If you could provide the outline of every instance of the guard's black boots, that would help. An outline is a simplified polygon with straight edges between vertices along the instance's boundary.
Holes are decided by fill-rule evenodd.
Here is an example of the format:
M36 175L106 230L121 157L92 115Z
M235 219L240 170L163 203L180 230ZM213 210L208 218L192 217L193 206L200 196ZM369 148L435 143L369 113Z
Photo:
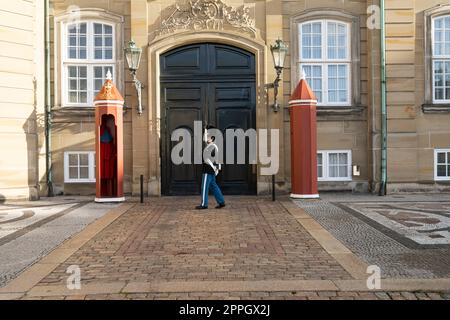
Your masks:
M225 207L226 206L224 202L223 204L220 204L215 207L217 209L221 209Z
M200 210L204 210L209 208L208 207L202 206L198 206L194 209Z

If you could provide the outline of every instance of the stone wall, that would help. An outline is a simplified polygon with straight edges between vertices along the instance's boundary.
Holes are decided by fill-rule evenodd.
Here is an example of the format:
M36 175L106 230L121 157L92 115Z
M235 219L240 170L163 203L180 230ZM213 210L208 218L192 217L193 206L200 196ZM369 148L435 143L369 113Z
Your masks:
M305 12L337 12L356 19L358 27L352 35L357 52L353 66L357 65L355 76L358 80L354 87L358 94L351 108L341 111L319 108L318 125L318 150L352 150L352 164L361 167L361 175L353 177L353 182L320 183L321 190L377 190L380 174L380 31L367 29L367 6L380 4L378 0L340 1L330 0L223 0L226 4L234 7L247 6L255 20L255 34L225 26L222 30L194 30L187 28L161 32L162 23L173 11L174 5L187 3L179 0L104 0L95 2L95 8L123 17L123 44L132 37L144 51L138 77L146 87L143 91L144 114L139 117L136 111L136 95L122 57L119 63L123 76L123 83L118 83L130 108L125 115L125 192L137 194L139 190L139 176L143 174L146 182L145 191L153 195L160 195L160 168L159 145L161 113L158 104L158 79L157 54L173 46L202 41L217 41L253 49L258 55L258 89L257 128L280 128L280 146L281 164L276 183L280 191L289 191L290 185L289 96L298 79L294 68L292 19ZM425 12L441 2L437 0L418 1L410 0L386 0L388 120L388 176L391 190L420 190L426 184L430 189L447 187L434 181L433 148L450 148L450 114L426 114L421 110L426 98L426 63L424 19ZM58 69L58 38L52 18L52 46L54 107L53 148L54 174L56 190L61 193L94 194L94 185L64 184L63 151L90 151L94 150L93 111L62 110L57 79L60 75ZM272 90L266 98L265 84L276 78L269 47L280 37L291 46L283 76L283 84L280 93L283 103L282 112L274 113L268 106L272 101ZM72 5L82 8L93 8L93 1L54 0L52 4L52 17L59 17ZM258 189L261 194L270 190L270 178L259 176ZM17 117L23 121L31 114L22 113ZM20 138L26 140L21 123ZM16 170L20 176L24 170Z
M44 32L34 32L43 30L44 22L44 12L43 1L10 0L2 2L0 10L0 18L2 22L0 37L0 161L0 202L6 198L24 198L37 199L40 187L39 182L45 172L44 116Z
M356 74L359 79L359 83L354 84L352 89L359 91L358 99L345 111L327 110L318 106L318 150L352 150L352 163L359 166L361 170L361 175L353 178L353 182L319 182L319 190L360 190L367 191L368 183L371 179L371 171L369 166L368 147L368 108L370 104L368 82L369 76L368 51L368 37L366 25L368 1L364 0L357 1L311 0L283 0L283 39L290 43L290 54L297 54L298 41L294 38L298 35L295 30L296 24L292 21L295 17L307 12L313 13L318 12L325 17L330 14L343 14L353 16L358 22L358 30L352 30L352 46L360 46L355 48L358 53L354 58L358 63L351 66L357 68ZM285 131L289 133L289 114L288 103L291 91L296 85L299 79L299 72L296 65L298 57L290 56L286 59L292 63L286 68L283 75L285 92L284 97L285 109L284 113L285 125ZM285 142L286 148L284 156L286 171L286 177L290 178L290 148L289 135L285 135Z
M386 1L387 11L387 52L388 128L389 132L388 143L388 177L390 184L389 191L413 191L448 190L448 183L442 182L438 183L434 182L434 148L450 148L450 110L447 106L447 112L429 112L422 107L431 103L431 75L431 64L427 57L431 52L431 45L430 38L426 43L425 34L431 35L431 27L425 20L427 11L435 12L434 8L445 3L436 0L420 1L415 0L395 1ZM450 13L448 6L441 12Z
M124 191L131 194L132 166L133 162L132 145L132 109L135 105L134 97L135 93L124 59L123 49L130 39L130 31L131 19L130 14L131 0L114 0L94 1L81 1L56 0L51 2L51 38L52 46L51 50L52 72L52 102L53 116L52 139L52 154L55 194L95 194L95 183L82 184L78 183L64 183L64 152L71 151L95 151L95 116L92 101L92 106L88 108L83 107L70 109L63 108L61 98L61 46L61 32L58 20L70 10L86 10L93 9L92 11L101 16L112 16L122 18L124 23L119 23L116 32L117 45L116 56L118 73L117 86L125 99L125 104L128 108L124 117Z

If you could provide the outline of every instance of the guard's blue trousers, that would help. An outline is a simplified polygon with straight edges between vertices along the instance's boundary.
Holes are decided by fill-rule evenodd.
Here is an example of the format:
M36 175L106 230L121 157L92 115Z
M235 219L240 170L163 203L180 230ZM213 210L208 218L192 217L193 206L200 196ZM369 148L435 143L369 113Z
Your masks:
M217 202L217 203L221 205L226 203L225 202L224 197L219 187L216 182L216 178L214 174L203 174L202 177L202 186L201 190L202 198L202 202L201 206L208 207L208 194L211 187L214 196Z

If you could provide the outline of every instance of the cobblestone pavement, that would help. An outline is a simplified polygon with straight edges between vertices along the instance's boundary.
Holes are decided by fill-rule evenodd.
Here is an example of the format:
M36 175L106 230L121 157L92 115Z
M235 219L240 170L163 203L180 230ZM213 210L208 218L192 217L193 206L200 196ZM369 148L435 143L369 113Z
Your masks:
M79 203L69 203L67 204L59 204L36 206L16 206L18 205L10 206L6 206L4 205L0 206L0 244L8 242L12 238L11 236L21 230L29 228L34 225L38 224L41 225L43 221L45 222L60 216Z
M373 195L355 195L344 193L322 193L321 200L311 201L296 201L297 205L303 209L352 251L369 264L375 264L381 267L383 277L408 278L450 278L450 248L448 244L450 224L450 195L446 194L430 195L396 195L385 197L380 197Z
M109 205L98 205L86 202L91 199L83 197L70 198L66 197L57 197L50 199L45 199L37 202L21 201L16 201L0 205L0 288L5 285L29 266L43 257L64 241L80 231L93 221L109 211L113 206Z
M321 200L296 202L297 206L285 197L280 202L258 197L228 197L228 206L224 209L199 211L192 209L197 205L198 197L150 198L145 204L131 203L125 204L110 212L77 235L34 266L0 292L0 298L14 299L200 299L257 300L261 299L316 300L400 300L450 300L448 247L431 248L421 245L414 249L404 245L384 230L343 209L358 204L359 208L379 202L379 197L326 194ZM409 278L402 282L395 279L384 280L383 291L369 291L366 285L366 267L347 248L370 264L381 266L383 278ZM400 202L408 208L428 208L426 203L438 203L435 198L425 197L421 199L404 197L400 199L382 198L383 203ZM81 291L74 291L67 288L68 268L78 266L81 272ZM314 219L344 244L346 248L321 227ZM419 282L417 278L446 278ZM450 202L450 199L440 198L440 202ZM15 291L16 283L24 289Z
M103 294L79 296L63 296L22 298L24 299L43 300L47 299L54 300L151 300L450 300L450 294L446 293L432 292L347 292L325 291L317 292L311 291L306 291L302 292L207 292L179 293L144 293L122 294Z
M351 279L350 275L324 250L280 203L253 197L232 198L226 208L221 210L210 209L206 211L192 210L198 202L198 198L155 198L142 205L138 204L131 210L124 214L89 242L41 281L39 285L57 285L65 284L67 277L66 269L72 265L78 265L82 271L82 284L124 281L144 282L178 280L188 281L197 280L263 280L267 279L290 280Z

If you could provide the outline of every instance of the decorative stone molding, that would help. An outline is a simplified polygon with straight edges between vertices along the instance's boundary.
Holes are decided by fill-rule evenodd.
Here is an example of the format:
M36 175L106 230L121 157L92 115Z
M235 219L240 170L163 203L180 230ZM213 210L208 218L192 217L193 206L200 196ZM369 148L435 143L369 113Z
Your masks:
M317 112L318 116L322 116L335 115L337 116L342 115L355 115L362 114L364 110L363 106L358 105L358 106L345 107L339 106L334 107L332 106L317 106Z
M246 32L256 37L255 21L251 14L250 7L243 5L237 8L230 7L220 0L190 0L184 5L175 4L171 7L172 13L166 18L162 20L161 27L156 32L157 36L174 32L177 30L222 30L227 26Z

